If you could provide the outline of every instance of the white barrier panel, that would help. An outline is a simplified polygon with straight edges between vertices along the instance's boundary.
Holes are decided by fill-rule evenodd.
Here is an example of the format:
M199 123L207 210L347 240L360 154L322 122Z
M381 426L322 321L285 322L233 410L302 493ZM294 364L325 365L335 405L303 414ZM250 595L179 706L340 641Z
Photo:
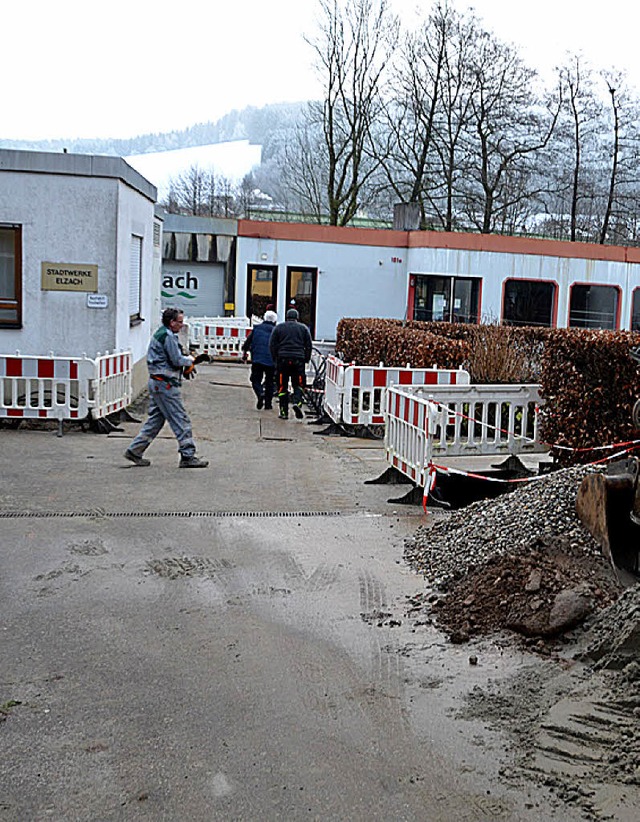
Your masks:
M93 418L101 418L127 407L132 402L132 355L129 351L102 355L98 354L95 364L95 378L93 382L93 405L91 409Z
M437 429L434 434L433 456L448 456L537 453L545 453L549 448L539 440L539 409L542 404L538 385L517 384L476 385L414 386L403 389L412 396L436 403L438 407Z
M385 399L387 390L393 385L400 386L434 386L468 385L470 381L469 373L461 369L446 369L430 368L424 369L398 368L351 365L345 367L344 384L344 397L342 421L347 424L356 425L383 425L385 421Z
M224 359L240 359L242 355L242 346L251 331L251 327L244 323L244 318L225 318L229 319L239 319L243 322L233 324L229 322L222 324L212 324L195 320L189 320L189 346L195 348L200 353L207 353L211 356Z
M392 386L386 393L385 449L387 462L419 486L426 487L427 476L432 459L433 434L436 429L436 420L440 417L439 408L424 397L408 393L399 387Z
M95 374L95 362L84 357L74 358L47 356L49 357L22 356L17 351L15 355L0 354L0 417L17 419L26 418L63 420L68 419L83 419L89 413L91 382Z
M323 403L323 410L337 423L341 422L344 396L344 380L345 364L333 355L329 355L326 361L325 384Z

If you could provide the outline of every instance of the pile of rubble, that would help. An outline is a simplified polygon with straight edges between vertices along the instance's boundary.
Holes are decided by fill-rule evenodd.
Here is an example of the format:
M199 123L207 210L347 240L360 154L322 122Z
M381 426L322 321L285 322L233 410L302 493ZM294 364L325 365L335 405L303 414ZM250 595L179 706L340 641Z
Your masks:
M538 477L517 486L515 490L496 499L481 501L454 512L429 527L421 527L405 546L405 560L424 577L428 588L419 596L453 641L463 642L474 635L510 629L535 640L558 636L582 622L587 616L608 606L618 598L621 589L616 576L591 535L578 520L575 511L576 494L581 480L589 469L581 466Z

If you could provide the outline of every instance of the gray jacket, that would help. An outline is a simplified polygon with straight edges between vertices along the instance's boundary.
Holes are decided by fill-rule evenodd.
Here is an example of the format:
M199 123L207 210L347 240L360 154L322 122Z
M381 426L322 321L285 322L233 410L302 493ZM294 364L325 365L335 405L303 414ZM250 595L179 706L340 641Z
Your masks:
M150 376L160 376L169 380L175 385L180 385L183 367L191 365L193 359L184 355L180 348L177 335L163 324L154 334L150 342L147 353L147 365Z

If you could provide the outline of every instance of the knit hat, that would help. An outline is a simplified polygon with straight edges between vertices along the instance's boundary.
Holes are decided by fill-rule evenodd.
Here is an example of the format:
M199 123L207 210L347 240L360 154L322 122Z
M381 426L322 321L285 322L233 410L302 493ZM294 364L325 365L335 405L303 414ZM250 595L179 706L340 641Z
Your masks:
M291 308L287 310L286 315L286 319L289 320L297 320L299 319L299 315L298 311L294 308Z
M264 320L268 322L276 323L277 321L277 315L274 311L270 310L267 310L264 315Z

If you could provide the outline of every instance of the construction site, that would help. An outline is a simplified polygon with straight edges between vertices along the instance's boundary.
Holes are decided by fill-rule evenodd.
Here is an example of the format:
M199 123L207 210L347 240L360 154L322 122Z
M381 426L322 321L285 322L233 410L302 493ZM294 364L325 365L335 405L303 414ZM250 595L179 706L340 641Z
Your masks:
M2 521L2 668L0 674L0 739L4 751L0 819L333 820L635 820L640 800L640 591L631 572L638 553L611 536L610 524L624 515L608 509L587 526L575 509L580 494L617 504L626 517L633 508L633 469L600 480L605 490L585 487L585 477L606 472L583 466L538 473L544 453L519 457L531 480L461 506L406 501L410 487L381 483L389 465L384 439L323 433L309 406L303 420L279 420L275 411L258 410L242 363L202 364L183 392L205 471L180 472L174 436L166 429L147 452L151 465L142 469L122 457L146 413L143 396L105 436L76 423L4 422L0 514ZM489 476L503 459L482 456L439 460L446 467Z

